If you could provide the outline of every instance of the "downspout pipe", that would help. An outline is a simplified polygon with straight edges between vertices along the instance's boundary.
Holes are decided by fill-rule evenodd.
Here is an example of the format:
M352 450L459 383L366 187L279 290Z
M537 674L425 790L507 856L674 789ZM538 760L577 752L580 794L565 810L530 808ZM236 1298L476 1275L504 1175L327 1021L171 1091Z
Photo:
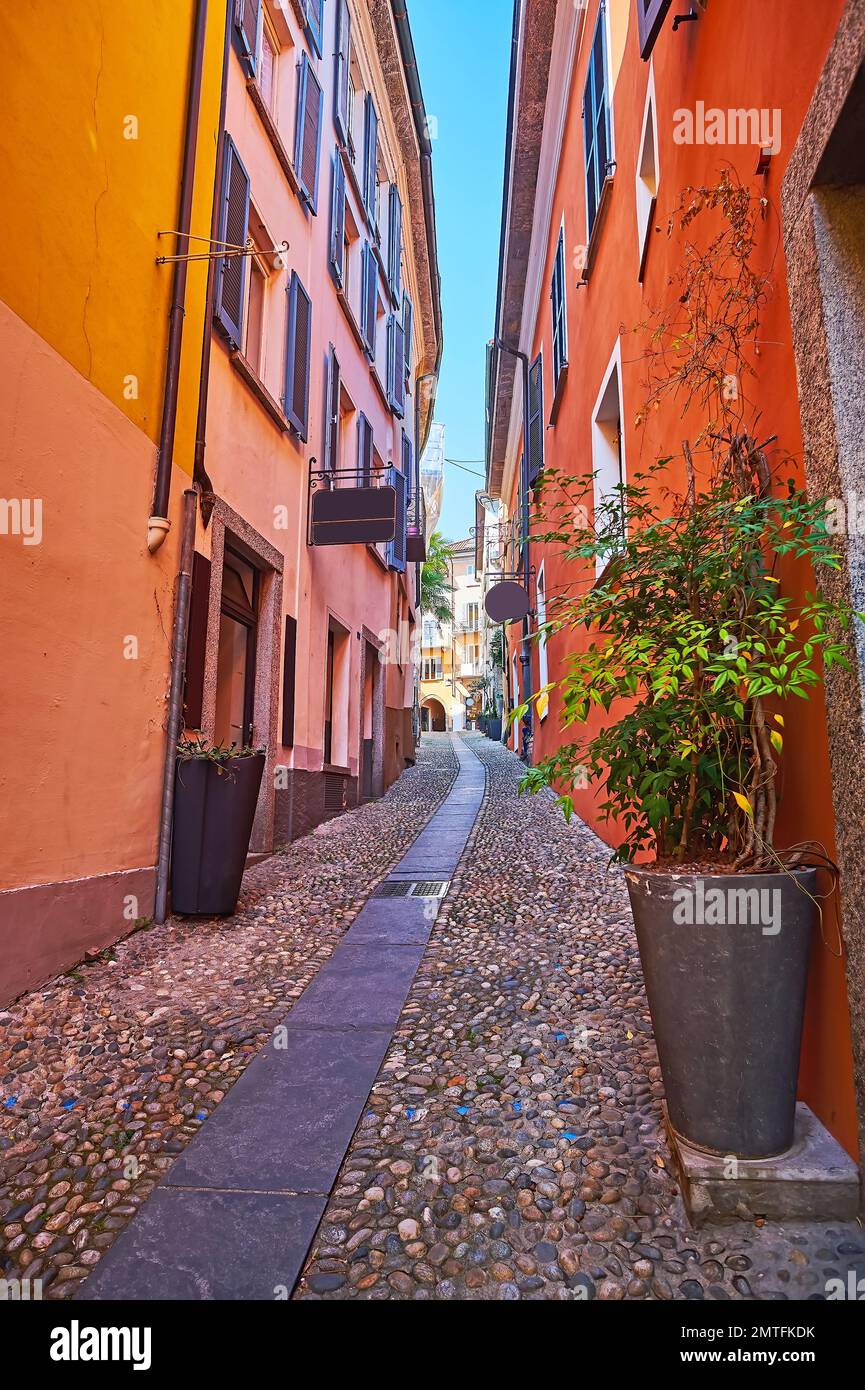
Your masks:
M432 167L432 145L429 134L427 116L421 87L415 50L405 0L391 0L391 8L419 146L420 169L435 334L436 338L436 353L433 372L425 375L437 380L442 360L443 344L440 280L437 251L435 204ZM435 395L433 390L428 417L431 424ZM418 453L426 445L426 434L423 440L417 439Z
M176 256L173 272L166 369L153 501L148 526L147 546L150 553L155 553L165 541L170 525L168 515L179 388L180 365L188 267L187 255L189 248L199 114L203 75L207 17L207 0L197 0L187 104L178 217Z
M530 594L531 563L529 541L528 457L529 447L529 359L526 353L496 337L495 342L497 349L518 358L522 366L523 401L523 444L520 473L520 509L523 538L523 580L527 594ZM530 635L530 613L522 622L522 643L520 660L524 675L523 701L532 697L532 677ZM533 708L530 703L526 717L526 729L528 740L532 738L533 722ZM531 755L526 748L527 762Z
M197 507L197 495L193 488L184 490L180 568L177 584L170 684L160 815L154 912L154 921L159 925L166 920L172 832L177 746L181 730L187 639Z
M211 481L205 469L206 434L209 388L209 377L217 279L222 263L214 255L208 263L199 384L199 389L194 458L193 481L200 491L202 520L206 528L209 522L214 502ZM234 5L231 0L227 0L222 65L222 72L210 238L213 246L216 242L219 230L225 138L225 125L231 40L234 17Z

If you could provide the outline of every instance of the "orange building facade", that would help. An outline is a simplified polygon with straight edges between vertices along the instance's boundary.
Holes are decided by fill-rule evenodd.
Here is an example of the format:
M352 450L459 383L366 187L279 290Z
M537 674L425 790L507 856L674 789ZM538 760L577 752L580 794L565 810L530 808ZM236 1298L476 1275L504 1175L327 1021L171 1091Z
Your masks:
M166 836L165 766L173 760L173 732L196 729L213 741L266 747L267 760L250 849L262 855L340 810L381 793L413 757L415 567L409 539L417 512L417 459L431 421L442 344L430 147L405 6L378 0L166 0L132 10L101 0L83 15L37 3L10 14L0 64L9 110L0 145L10 203L28 209L28 233L9 242L0 273L2 638L4 706L21 742L0 773L4 849L0 883L0 1005L152 918L160 841ZM393 490L393 538L325 545L311 526L312 495L344 491L343 512L358 484ZM190 598L180 646L175 628L181 591ZM183 697L172 727L172 689Z
M831 376L833 304L819 293L826 149L836 150L831 177L849 186L857 181L854 131L845 132L862 63L863 6L838 0L804 8L782 0L746 6L727 0L672 6L662 0L516 0L497 314L488 388L488 490L504 503L503 551L507 569L518 565L518 549L504 541L523 530L520 519L524 475L531 507L544 469L594 480L593 491L627 481L658 457L672 455L670 484L683 485L681 408L664 402L641 427L636 420L646 397L644 354L651 313L669 302L684 235L668 228L686 188L716 184L725 168L767 203L755 253L755 270L771 274L772 291L761 325L754 386L764 436L777 436L777 457L789 458L795 476L819 492L842 496L856 474L842 471L838 440L823 426L819 403L839 392ZM801 1096L853 1155L861 1148L865 1095L865 943L860 892L861 796L848 782L851 744L858 762L863 741L858 696L862 654L851 648L853 686L833 685L785 713L786 725L777 844L819 840L842 866L841 921L828 912L812 961L800 1082ZM562 677L575 634L558 631L545 642L524 642L518 623L510 625L507 670L510 705ZM595 567L563 560L558 547L529 545L532 630L549 616L558 596L593 581ZM536 763L573 736L562 725L562 694L556 688L533 709L529 757ZM620 827L601 818L595 789L574 789L574 809L613 846L624 838ZM856 605L859 582L850 540L840 592ZM781 583L802 594L810 577L788 567ZM523 367L527 374L528 461L524 460ZM825 373L812 376L814 360L828 334Z

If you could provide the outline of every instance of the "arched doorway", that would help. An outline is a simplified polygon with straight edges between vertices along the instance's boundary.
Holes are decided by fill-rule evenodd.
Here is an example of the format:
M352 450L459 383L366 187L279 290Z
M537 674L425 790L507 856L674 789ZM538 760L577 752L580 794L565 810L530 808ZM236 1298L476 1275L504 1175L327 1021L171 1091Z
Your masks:
M424 731L444 732L447 728L447 718L443 704L435 698L430 698L423 703L422 710L422 726Z

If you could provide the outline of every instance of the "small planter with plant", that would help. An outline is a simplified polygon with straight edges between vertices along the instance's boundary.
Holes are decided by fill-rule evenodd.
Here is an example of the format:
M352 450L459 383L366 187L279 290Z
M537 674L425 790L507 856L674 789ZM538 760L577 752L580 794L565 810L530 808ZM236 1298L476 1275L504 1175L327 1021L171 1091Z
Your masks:
M236 908L250 840L265 761L265 750L210 743L201 735L180 740L177 752L171 870L171 896L173 912L192 915L230 915Z
M709 1151L755 1158L779 1154L792 1144L809 949L821 918L825 884L834 889L834 866L816 843L775 847L778 761L784 752L784 706L819 690L822 669L845 663L851 611L799 587L804 564L816 573L838 564L826 526L827 498L808 498L783 458L773 468L741 385L754 370L752 357L768 281L750 268L761 205L725 175L716 188L687 191L680 210L683 229L705 212L720 220L721 228L703 252L685 243L680 299L650 334L647 418L665 395L679 396L689 423L700 415L698 430L680 446L680 490L670 487L675 459L665 455L594 507L593 529L580 528L594 481L547 474L539 503L540 539L600 576L584 592L549 603L545 636L566 630L581 636L559 682L565 725L586 730L525 774L524 789L552 786L568 819L573 811L572 791L589 783L599 790L601 816L617 823L623 838L612 859L624 863L672 1128L687 1141Z

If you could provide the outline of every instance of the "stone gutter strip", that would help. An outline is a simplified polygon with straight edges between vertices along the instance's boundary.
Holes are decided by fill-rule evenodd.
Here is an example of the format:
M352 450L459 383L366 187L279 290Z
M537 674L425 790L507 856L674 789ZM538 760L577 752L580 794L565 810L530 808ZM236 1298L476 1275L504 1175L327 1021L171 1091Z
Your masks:
M424 899L370 899L327 962L219 1107L181 1155L82 1291L83 1299L273 1299L287 1296L294 1286L399 1019L434 921ZM391 881L449 878L459 861L484 797L484 773L474 755L461 740L454 746L461 766L452 790L388 877Z

